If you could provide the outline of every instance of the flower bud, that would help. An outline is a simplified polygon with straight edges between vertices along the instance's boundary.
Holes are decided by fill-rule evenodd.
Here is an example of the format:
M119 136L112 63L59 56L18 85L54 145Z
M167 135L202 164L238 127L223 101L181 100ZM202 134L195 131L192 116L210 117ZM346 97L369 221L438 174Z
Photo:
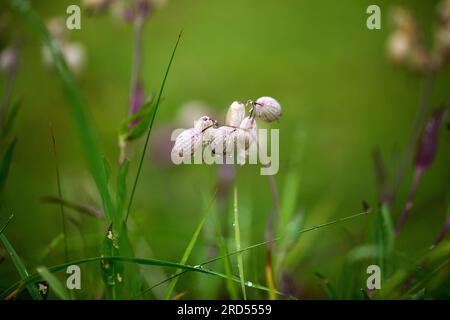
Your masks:
M241 123L245 116L245 107L242 103L235 101L230 106L226 116L226 125L235 127L239 127L240 123Z
M214 120L207 116L201 116L194 124L194 129L198 131L200 133L209 128L217 125L217 121Z
M194 154L202 145L201 134L196 129L192 128L184 131L177 137L173 148L172 149L172 153L176 153L180 158L186 156L190 156Z
M281 107L277 100L273 98L269 97L259 97L254 104L254 110L259 118L267 122L272 122L280 118L282 114L281 109Z

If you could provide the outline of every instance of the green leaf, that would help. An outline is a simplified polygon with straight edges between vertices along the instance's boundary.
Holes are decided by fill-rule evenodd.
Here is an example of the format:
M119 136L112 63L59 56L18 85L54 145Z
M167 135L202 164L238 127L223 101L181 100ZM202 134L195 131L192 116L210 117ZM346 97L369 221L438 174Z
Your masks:
M2 193L7 179L12 158L16 143L16 139L14 139L7 147L5 152L0 162L0 194Z
M394 231L389 210L388 206L386 204L382 204L381 208L379 210L375 220L375 243L377 250L376 256L378 265L379 265L382 273L383 278L387 278L389 275L389 259L391 255L394 243Z
M69 297L65 288L61 283L45 266L37 267L37 271L44 280L48 282L49 286L50 289L62 300L69 300Z
M24 281L28 278L29 278L29 274L24 264L4 234L0 234L0 239L2 242L11 259L19 274L20 278ZM42 299L36 287L31 283L27 285L27 288L31 296L34 300L40 300Z
M124 210L126 198L126 178L128 173L129 165L129 161L125 160L123 164L120 167L117 184L116 201L116 215L115 222L120 224L121 226L124 219Z
M151 120L151 118L155 95L151 95L140 109L135 113L131 115L122 122L119 132L119 140L124 141L128 141L138 139L145 131L148 127Z

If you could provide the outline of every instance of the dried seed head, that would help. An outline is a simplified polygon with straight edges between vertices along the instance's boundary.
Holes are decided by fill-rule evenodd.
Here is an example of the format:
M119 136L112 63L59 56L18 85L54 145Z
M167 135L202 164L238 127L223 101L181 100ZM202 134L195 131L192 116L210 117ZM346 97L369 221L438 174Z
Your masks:
M208 128L213 127L217 125L217 121L216 121L211 118L207 116L201 116L194 124L194 129L198 131L199 132L201 132Z
M226 116L226 125L230 126L239 127L240 123L241 123L245 116L245 107L242 103L235 101L230 106Z
M192 128L184 131L177 137L174 146L172 150L172 154L174 153L178 155L180 158L186 156L190 156L194 154L198 149L202 147L201 135L198 130Z
M257 116L261 119L267 122L272 122L280 118L282 114L281 107L277 100L273 98L269 97L259 97L254 104L254 110Z

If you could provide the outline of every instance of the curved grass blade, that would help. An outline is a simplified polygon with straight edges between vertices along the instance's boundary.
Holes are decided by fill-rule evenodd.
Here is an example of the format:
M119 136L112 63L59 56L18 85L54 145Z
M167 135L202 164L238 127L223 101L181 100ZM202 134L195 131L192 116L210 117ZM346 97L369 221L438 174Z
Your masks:
M148 145L150 136L155 118L161 99L162 94L164 90L165 84L177 49L181 38L182 32L179 32L178 38L174 47L163 79L157 98L154 108L152 110L150 121L148 127L146 138L143 149L140 159L136 175L132 189L127 209L125 218L125 222L127 221L132 205L140 174L142 169L142 165L144 160Z
M193 249L203 227L210 212L215 199L215 195L217 192L214 195L214 199L213 199L208 207L204 216L201 220L194 232L187 246L179 263L182 264L186 264L187 261ZM166 300L170 299L173 291L175 287L178 280L178 277L172 279L168 286L167 290L164 296L165 301ZM175 272L175 274L181 271L178 268Z
M43 280L47 281L49 285L49 288L62 300L69 300L69 297L64 287L61 283L46 267L42 266L37 268L37 272L39 273Z
M12 214L11 214L4 226L0 229L0 236L8 226L12 219L13 219L14 215Z
M237 283L240 283L240 279L234 276L230 277L224 274L198 266L183 265L178 263L155 259L134 258L115 256L109 256L107 257L96 257L80 259L57 265L47 268L51 272L55 272L66 269L70 265L78 265L105 260L129 263L133 263L143 265L168 267L185 270L197 272L222 278L231 280ZM41 275L38 273L25 277L23 280L16 283L9 288L0 295L0 299L3 299L15 290L21 287L30 285L42 278ZM246 282L245 285L259 290L268 291L267 287L254 283ZM277 291L276 293L283 296L291 297L283 293Z
M10 133L19 110L22 102L22 98L19 98L14 101L7 115L3 124L2 125L1 133L0 134L1 137L5 137Z
M3 244L19 274L20 278L24 281L29 278L29 274L24 264L4 234L0 234L0 239ZM37 289L34 285L34 284L31 283L27 285L27 288L31 296L34 300L41 300L41 297Z
M233 194L233 205L234 221L233 226L234 224L235 234L235 241L236 251L240 251L241 249L240 230L238 212L238 198L237 187L235 186ZM238 253L237 256L238 268L241 285L242 292L244 300L247 300L247 297L245 287L244 270L242 253Z
M62 203L63 195L62 197L62 192L60 174L58 163L56 147L56 140L52 128L51 130L52 138L52 142L53 152L55 160L55 166L57 185L58 195L60 202L60 206L59 204L60 209L61 219L62 231L64 239L64 253L65 261L68 261L68 250L67 237L65 219L64 207Z
M202 263L198 266L202 267L209 264L220 260L229 258L231 256L253 249L263 246L265 246L269 243L278 241L285 237L284 235L273 239L255 244L247 247L239 251L235 251L212 259ZM338 219L301 230L292 234L298 234L298 235L313 231L349 220L356 218L363 215L367 215L371 210L370 208L369 210ZM142 294L159 286L167 282L188 272L190 270L185 270L168 278L158 283L142 292Z
M17 139L14 139L7 147L2 159L1 158L0 167L0 194L1 194L4 188L9 171L10 166L12 158L16 143Z

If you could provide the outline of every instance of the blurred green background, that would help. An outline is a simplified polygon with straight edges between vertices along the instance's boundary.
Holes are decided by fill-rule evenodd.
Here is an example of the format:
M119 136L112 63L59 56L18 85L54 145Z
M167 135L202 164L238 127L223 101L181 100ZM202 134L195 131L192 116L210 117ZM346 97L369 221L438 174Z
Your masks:
M372 158L374 148L379 147L389 168L393 168L407 141L419 103L421 76L391 66L386 57L386 40L390 30L388 9L399 3L412 10L424 30L427 41L431 42L437 1L381 1L351 0L345 1L169 0L167 4L152 14L144 29L144 51L142 71L147 93L158 90L172 48L180 29L184 31L154 128L173 127L183 104L197 99L210 106L220 122L230 103L235 100L255 99L265 95L276 97L283 107L283 118L270 126L280 129L280 171L275 177L282 197L287 173L295 162L299 185L296 195L296 211L305 215L305 227L360 212L363 199L376 206L377 198ZM23 46L21 63L14 92L15 97L23 97L23 104L14 131L18 141L5 191L1 200L0 221L5 221L12 212L16 216L7 231L8 238L30 268L34 267L39 254L61 231L59 207L42 202L42 196L57 195L54 158L52 153L50 127L55 133L64 197L70 200L100 207L100 202L83 157L59 78L42 64L41 45L35 33L1 0L0 15L2 22L1 45L5 46L16 38L20 38ZM130 236L135 246L136 255L178 261L205 209L218 180L216 167L161 165L150 150L146 158L131 217ZM119 126L127 111L132 57L133 27L106 14L89 15L82 11L82 29L69 32L70 40L82 42L87 51L87 66L77 81L98 129L104 155L116 173L118 156L117 135ZM368 239L373 217L368 216L302 236L306 248L301 259L290 261L288 269L292 283L301 288L303 297L315 298L325 296L313 272L319 272L336 282L344 271L342 261L350 249ZM449 171L448 135L442 132L439 151L431 168L423 177L411 215L396 246L407 255L427 248L436 236L445 218ZM269 184L254 165L237 168L237 183L243 218L241 227L245 245L263 241L268 215L272 208ZM69 255L72 259L99 254L103 225L91 217L79 216L84 244L75 224L68 223ZM178 285L179 291L186 290L188 298L210 298L227 296L222 282L200 275L187 275ZM35 10L45 19L64 15L68 5L79 3L75 0L48 1L32 1ZM450 73L447 69L437 75L432 98L434 106L449 99ZM189 262L195 264L207 259L209 245L214 243L214 228L209 226L197 245ZM377 3L382 9L382 30L366 29L366 7ZM18 279L12 264L6 261L0 265L0 289L4 289ZM254 259L247 272L250 278L264 282L263 259ZM393 213L395 222L405 201L411 178L408 174ZM142 138L128 150L133 178L142 144ZM63 261L63 248L60 243L42 263L51 265ZM145 276L149 284L161 279L163 271L147 268ZM99 273L97 265L90 267L90 278ZM80 297L93 297L85 288ZM247 261L263 249L243 257ZM3 90L5 78L0 77L0 86Z

